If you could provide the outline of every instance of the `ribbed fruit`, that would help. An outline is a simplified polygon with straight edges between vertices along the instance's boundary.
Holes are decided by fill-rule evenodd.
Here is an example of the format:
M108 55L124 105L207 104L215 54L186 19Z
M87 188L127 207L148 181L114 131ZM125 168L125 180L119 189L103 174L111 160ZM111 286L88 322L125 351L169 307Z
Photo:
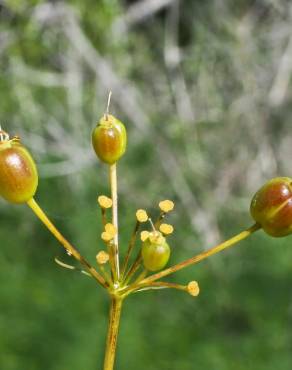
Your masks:
M270 235L276 237L280 237L288 235L292 233L292 179L288 177L279 177L270 180L265 185L260 188L254 196L251 202L250 209L251 214L255 221L260 224L264 231Z
M111 165L118 161L125 152L127 143L127 135L125 127L122 122L121 122L112 115L105 115L99 122L93 131L92 136L92 144L98 158L105 163Z
M34 161L27 149L23 146L18 139L12 139L10 140L0 141L0 195L9 202L16 203L25 203L33 197L36 191L38 183L38 172Z

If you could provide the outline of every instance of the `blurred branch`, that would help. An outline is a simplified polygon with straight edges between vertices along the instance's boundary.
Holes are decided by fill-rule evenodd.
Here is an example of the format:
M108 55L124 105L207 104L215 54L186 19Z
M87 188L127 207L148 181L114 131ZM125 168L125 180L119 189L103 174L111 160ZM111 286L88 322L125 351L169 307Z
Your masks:
M62 88L66 86L66 82L63 73L58 73L50 71L45 71L39 70L35 68L32 68L25 64L21 59L13 58L12 62L15 76L21 79L29 84L33 84L43 86L48 88L53 87L62 87Z
M51 177L64 176L70 175L85 169L85 167L94 162L95 158L89 152L87 156L86 156L85 152L84 155L80 158L79 156L78 160L72 161L72 159L56 162L58 163L53 163L41 164L38 166L40 171L41 176L47 178Z
M118 18L114 23L112 29L115 35L119 35L125 32L128 28L137 23L138 23L151 16L162 9L179 0L142 0L136 3L135 3L128 8L125 14Z
M182 172L181 166L177 162L175 156L168 151L163 142L159 141L158 149L161 159L161 164L169 180L169 181L183 205L185 212L191 221L192 226L199 234L207 248L211 244L218 241L220 236L216 221L212 212L208 212L201 208Z
M72 128L74 131L74 136L79 138L79 140L85 139L84 145L87 144L87 137L86 133L87 127L82 123L86 121L84 117L82 108L83 106L83 70L79 55L77 55L76 51L73 47L69 47L67 51L67 55L65 59L65 70L66 92L68 107L69 120L72 124Z
M73 15L69 16L64 30L69 40L81 56L96 75L98 79L106 90L107 91L111 90L115 92L112 98L120 107L128 117L131 117L137 126L144 132L149 122L147 117L137 102L137 91L126 81L119 78L112 69L110 62L101 56L91 43L82 30L79 24Z
M15 39L15 36L11 33L13 32L7 31L1 31L0 36L0 55L12 44Z
M288 89L291 77L292 69L292 32L291 34L284 52L279 61L278 68L273 84L268 95L269 103L274 107L280 106L283 102L286 96Z
M76 83L76 74L72 77L71 73L59 73L39 71L26 65L18 59L14 58L10 60L14 77L19 78L23 83L40 85L47 88L56 87L60 87L65 88L68 93L69 105L70 109L74 104L74 108L71 112L74 118L69 118L74 129L69 132L65 131L60 122L55 118L47 114L41 108L34 99L26 85L19 86L16 92L20 106L23 106L23 111L29 112L34 119L38 119L39 123L46 122L44 128L50 135L54 139L53 143L47 144L47 151L53 154L57 153L63 155L69 159L61 160L60 162L44 164L39 164L40 175L44 177L65 176L78 171L86 166L90 165L93 159L93 156L90 150L83 148L80 131L80 126L84 121L78 113L82 106L79 94L74 91L78 90L75 84L79 84L79 79ZM34 135L34 143L32 146L39 152L43 152L43 145L37 135ZM73 99L75 104L69 102ZM75 98L77 93L78 99Z
M194 171L195 161L193 161L194 144L196 140L195 115L191 100L184 75L181 65L182 56L179 46L179 22L180 2L176 1L169 7L167 15L165 29L164 58L169 80L171 92L173 96L177 110L177 114L180 119L182 130L181 130L184 141L185 152L189 167ZM190 140L190 128L192 132L192 140Z
M179 10L180 2L176 1L169 7L165 30L164 59L168 72L171 85L171 89L174 96L179 117L183 123L196 121L190 97L188 93L186 83L183 72L180 64L182 57L180 49L178 45L179 29Z

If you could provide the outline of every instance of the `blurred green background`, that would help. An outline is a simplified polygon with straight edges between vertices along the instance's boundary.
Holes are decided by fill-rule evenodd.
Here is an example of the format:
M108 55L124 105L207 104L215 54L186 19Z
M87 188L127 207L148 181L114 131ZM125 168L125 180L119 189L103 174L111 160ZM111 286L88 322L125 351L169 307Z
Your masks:
M74 0L70 1L2 0L0 4L0 118L2 126L12 134L18 134L37 160L41 179L36 199L68 238L94 263L94 256L103 246L100 240L101 222L96 203L97 194L109 194L106 168L97 161L92 152L90 141L91 130L104 111L109 90L113 91L111 111L127 125L129 141L127 153L119 164L121 247L124 251L134 222L136 208L146 208L155 218L158 201L167 198L175 200L177 208L168 220L175 225L175 234L168 239L173 248L171 263L181 261L252 224L248 210L251 197L261 184L273 176L291 176L292 140L291 132L292 14L291 2L282 0L180 0ZM195 299L181 292L166 290L133 295L125 302L119 339L116 369L203 370L292 370L292 261L291 238L273 239L260 232L237 247L168 278L181 284L196 279L202 288L199 297ZM56 255L71 263L58 244L26 206L13 206L0 201L0 370L101 370L107 324L108 298L88 277L58 267L53 260Z

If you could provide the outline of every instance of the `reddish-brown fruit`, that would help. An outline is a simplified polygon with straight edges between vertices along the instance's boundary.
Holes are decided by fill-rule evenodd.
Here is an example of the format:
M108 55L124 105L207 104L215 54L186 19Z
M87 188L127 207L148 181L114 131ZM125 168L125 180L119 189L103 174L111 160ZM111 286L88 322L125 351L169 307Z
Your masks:
M30 200L34 195L36 191L38 183L38 175L36 166L34 161L27 149L22 146L18 138L14 138L10 140L0 140L0 196L1 196L8 201L14 203L24 203Z
M269 181L261 188L258 191L254 196L251 202L250 209L251 214L255 221L260 224L264 231L270 235L276 237L280 237L288 235L292 233L292 179L287 177L278 177Z
M126 150L127 138L126 130L124 124L111 115L105 115L100 121L93 131L92 136L92 141L93 147L96 153L100 160L108 164L113 164L119 160Z

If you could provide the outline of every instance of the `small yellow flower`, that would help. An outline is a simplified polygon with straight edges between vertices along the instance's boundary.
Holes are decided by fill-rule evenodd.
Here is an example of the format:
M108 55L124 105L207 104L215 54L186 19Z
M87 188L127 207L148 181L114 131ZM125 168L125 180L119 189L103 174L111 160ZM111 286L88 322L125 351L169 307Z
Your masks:
M104 195L102 195L98 197L97 201L99 204L101 208L107 209L112 207L112 199Z
M111 241L113 239L113 235L105 231L103 233L102 231L101 238L102 240L107 243Z
M159 230L160 230L162 234L167 235L168 235L172 234L174 230L173 226L169 224L164 223L160 225Z
M146 211L142 209L138 209L140 210L137 210L136 215L137 221L140 221L138 222L143 223L147 221L148 220L148 216Z
M162 212L167 213L173 210L174 206L174 202L173 202L170 200L164 200L159 203L159 208L160 208Z
M111 223L107 223L105 226L105 230L107 233L112 235L112 238L116 235L117 231L116 227Z
M107 263L109 259L109 255L108 253L104 251L100 251L96 256L96 260L98 264L102 265Z
M196 281L192 281L190 282L189 282L187 286L187 290L189 294L195 297L198 296L198 295L200 291L198 283Z

